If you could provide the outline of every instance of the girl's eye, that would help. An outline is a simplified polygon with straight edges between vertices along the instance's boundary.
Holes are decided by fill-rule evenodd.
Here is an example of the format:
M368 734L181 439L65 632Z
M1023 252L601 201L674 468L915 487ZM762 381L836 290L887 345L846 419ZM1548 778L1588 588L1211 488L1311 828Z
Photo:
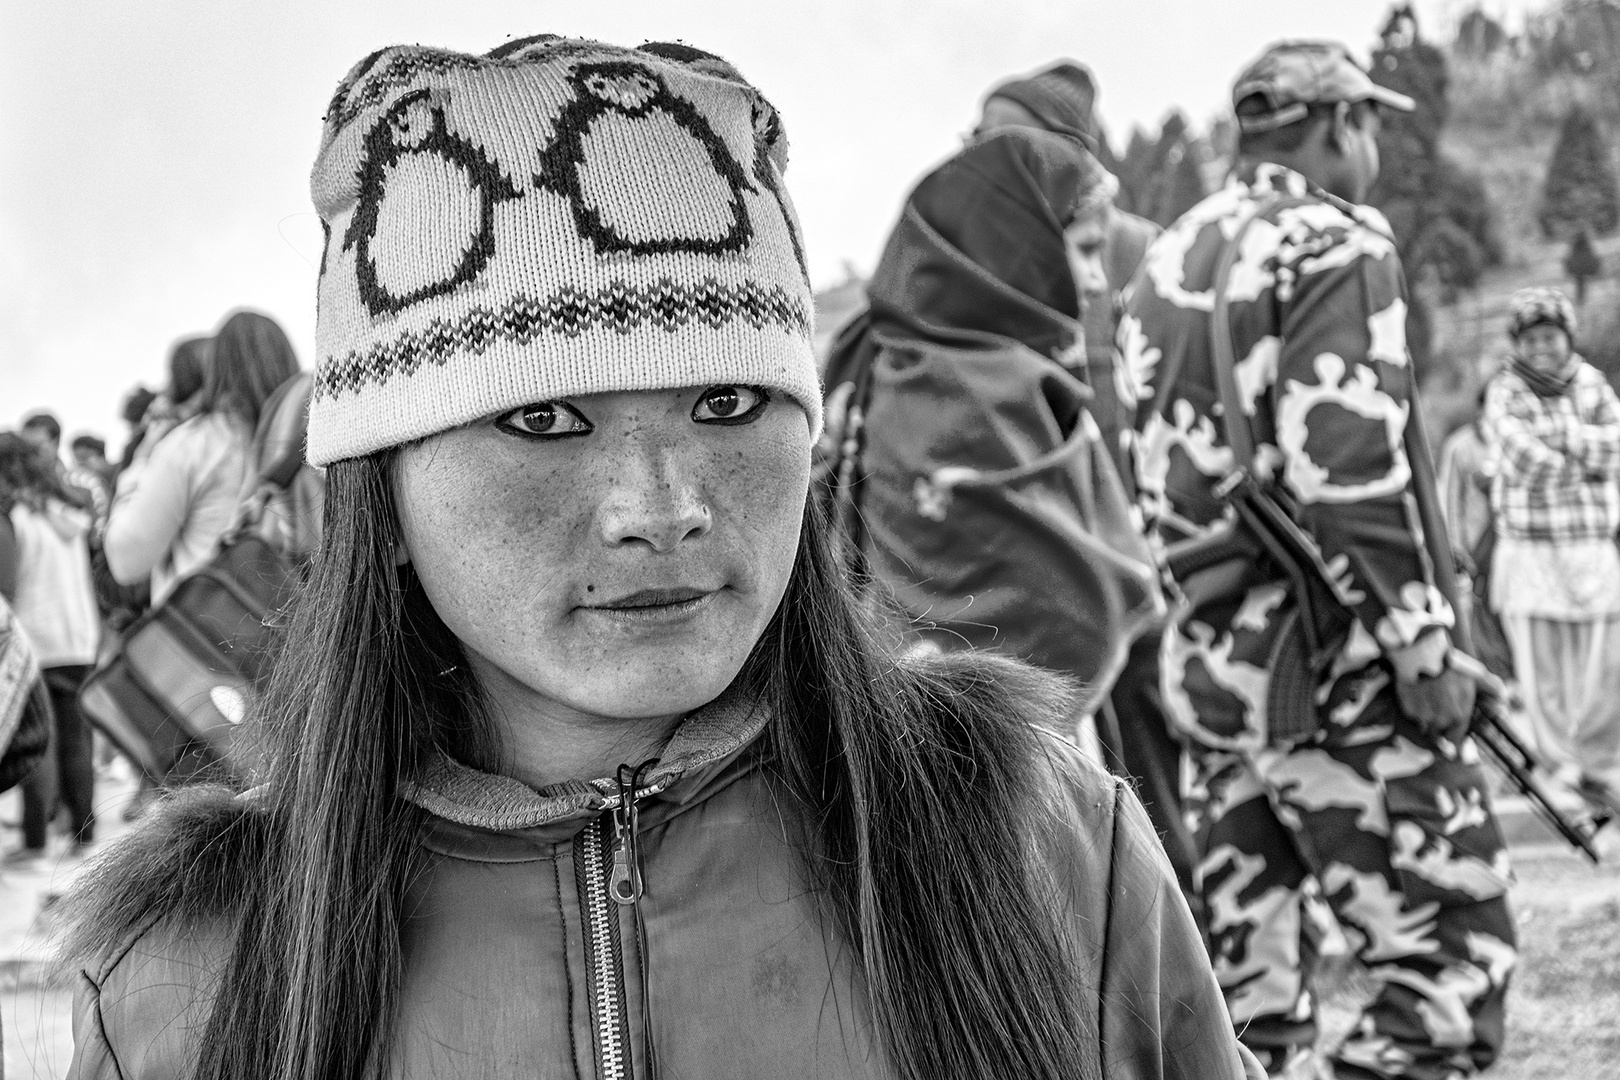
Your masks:
M561 401L548 401L521 406L497 419L497 427L511 434L534 438L557 438L587 434L593 430L591 423L572 405Z
M699 423L724 424L738 424L750 422L758 416L770 399L769 392L761 387L724 385L711 387L703 392L693 409L692 418Z

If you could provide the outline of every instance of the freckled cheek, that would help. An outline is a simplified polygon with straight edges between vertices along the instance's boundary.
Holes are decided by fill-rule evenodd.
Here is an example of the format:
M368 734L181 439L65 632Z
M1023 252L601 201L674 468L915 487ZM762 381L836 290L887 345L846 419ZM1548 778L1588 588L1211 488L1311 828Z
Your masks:
M751 542L796 546L798 527L802 517L809 478L809 454L803 439L782 438L766 440L716 456L711 467L712 478L708 486L714 511L732 519L738 531L748 536Z
M581 511L571 504L567 486L541 482L496 483L474 474L457 477L454 483L443 483L417 501L423 504L412 545L419 573L438 580L442 588L464 590L469 595L488 591L490 587L521 592L555 582L577 540L567 523L578 521Z

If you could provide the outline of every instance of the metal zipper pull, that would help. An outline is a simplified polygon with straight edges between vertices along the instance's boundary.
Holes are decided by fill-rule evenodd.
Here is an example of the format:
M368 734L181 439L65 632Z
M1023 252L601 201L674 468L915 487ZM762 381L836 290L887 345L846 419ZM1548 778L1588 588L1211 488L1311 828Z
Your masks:
M620 905L634 904L642 895L642 883L636 856L634 835L636 815L632 799L628 812L620 808L614 811L615 838L611 856L612 866L609 878L609 895Z
M650 760L637 768L622 763L617 772L619 795L618 805L613 810L614 836L608 890L613 900L622 905L636 904L643 892L643 884L637 847L637 835L639 827L639 809L637 803L637 787L644 773L654 763Z

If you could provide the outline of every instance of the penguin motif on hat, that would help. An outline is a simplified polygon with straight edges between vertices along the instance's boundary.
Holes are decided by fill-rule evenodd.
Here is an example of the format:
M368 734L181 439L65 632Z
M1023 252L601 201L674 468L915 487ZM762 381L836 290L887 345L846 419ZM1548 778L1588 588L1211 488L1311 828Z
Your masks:
M671 92L659 73L633 62L617 60L582 64L570 74L576 97L561 110L555 122L556 137L543 153L534 183L569 200L578 233L601 254L628 253L639 255L678 252L718 255L744 250L754 231L742 193L757 191L722 139L692 103ZM661 158L670 163L667 171L655 172L652 164Z
M752 114L756 140L756 154L753 173L756 182L770 193L777 204L802 276L808 287L809 283L808 266L801 237L796 226L780 181L780 173L786 166L786 149L779 114L762 100L755 100Z
M494 208L498 202L521 197L522 192L476 144L450 130L445 116L446 92L422 89L402 97L371 127L365 138L357 208L343 237L342 250L356 251L356 273L360 295L372 317L396 313L425 300L448 293L476 279L494 256Z

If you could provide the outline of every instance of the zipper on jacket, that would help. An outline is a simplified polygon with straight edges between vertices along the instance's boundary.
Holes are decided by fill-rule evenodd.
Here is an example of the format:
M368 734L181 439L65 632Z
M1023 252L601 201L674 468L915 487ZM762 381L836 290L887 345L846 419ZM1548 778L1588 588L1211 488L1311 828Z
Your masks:
M576 873L584 909L590 1010L594 1023L600 1080L634 1080L634 1067L624 983L620 920L622 907L631 906L637 941L637 954L643 964L640 1007L643 1032L644 1076L655 1077L645 965L645 943L638 902L643 892L637 837L640 799L655 793L654 788L639 788L640 780L655 762L649 761L638 767L621 766L618 773L619 792L607 811L581 831L576 847Z
M590 997L590 1010L594 1023L600 1080L630 1080L633 1076L625 1004L617 906L610 900L605 854L609 815L602 816L582 830L577 847L581 857L576 863L585 913L585 936Z

